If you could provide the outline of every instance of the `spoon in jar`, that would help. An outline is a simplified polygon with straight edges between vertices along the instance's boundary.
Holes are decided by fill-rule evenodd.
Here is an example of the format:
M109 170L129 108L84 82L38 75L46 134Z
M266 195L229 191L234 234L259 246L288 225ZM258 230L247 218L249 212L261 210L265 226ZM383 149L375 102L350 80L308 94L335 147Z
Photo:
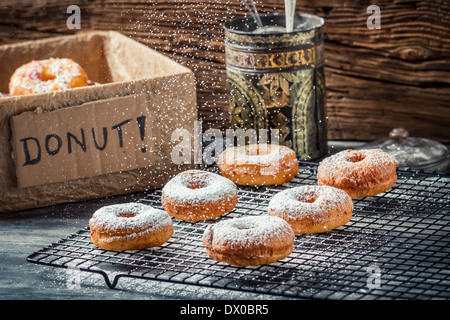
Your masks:
M253 0L251 0L252 5L252 9L250 6L247 0L244 0L244 3L252 16L257 24L259 28L263 28L263 25L256 7L255 1Z
M296 2L298 0L285 0L285 12L286 28L286 32L292 32L294 28L294 18L295 14Z

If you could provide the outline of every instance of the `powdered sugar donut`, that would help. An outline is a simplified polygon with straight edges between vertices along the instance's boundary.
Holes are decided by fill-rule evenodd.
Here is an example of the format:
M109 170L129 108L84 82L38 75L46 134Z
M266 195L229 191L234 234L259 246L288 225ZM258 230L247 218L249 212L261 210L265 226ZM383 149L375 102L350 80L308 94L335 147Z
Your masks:
M227 148L219 157L218 166L222 174L234 182L241 185L261 186L264 185L278 185L291 181L298 173L298 161L295 152L291 149L285 146L266 144L252 144L244 146Z
M168 241L173 234L173 225L172 220L166 212L141 203L126 203L124 204L118 204L102 207L95 212L89 222L91 233L90 237L93 243L100 248L107 250L137 250L152 247L159 246Z
M25 95L30 94L56 91L79 87L88 86L88 78L86 73L82 67L71 59L65 58L51 58L43 60L35 60L23 65L16 70L10 78L9 88L11 96Z
M379 149L365 150L358 151L349 149L326 158L319 164L317 174L318 184L332 186L344 190L354 199L369 196L373 196L379 193L389 190L397 182L397 173L396 175L397 164L394 158L385 152Z
M215 173L199 170L189 170L178 174L173 178L163 187L161 200L163 208L172 216L182 220L191 221L197 221L215 218L224 214L232 210L238 202L236 185L230 180Z
M319 233L331 230L346 224L351 219L353 210L353 203L351 197L344 191L333 187L325 186L315 186L305 185L284 190L276 194L270 201L268 207L268 212L270 216L277 216L288 222L295 234L300 234Z
M293 231L289 224L281 218L266 215L264 216L248 216L224 220L207 227L203 235L203 243L209 256L214 260L238 266L255 266L263 264L269 264L285 258L291 254L293 248L295 236Z

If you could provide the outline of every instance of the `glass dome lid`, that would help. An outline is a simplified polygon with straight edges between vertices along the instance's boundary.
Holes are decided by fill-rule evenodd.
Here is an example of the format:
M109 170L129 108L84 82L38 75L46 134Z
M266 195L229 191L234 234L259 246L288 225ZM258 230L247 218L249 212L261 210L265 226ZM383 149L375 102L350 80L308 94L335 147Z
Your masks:
M389 132L389 139L385 140L379 140L362 145L359 149L372 149L377 148L382 150L394 157L396 160L399 168L421 169L425 170L442 171L447 170L450 161L447 147L439 142L424 138L410 137L408 131L402 128L395 128Z

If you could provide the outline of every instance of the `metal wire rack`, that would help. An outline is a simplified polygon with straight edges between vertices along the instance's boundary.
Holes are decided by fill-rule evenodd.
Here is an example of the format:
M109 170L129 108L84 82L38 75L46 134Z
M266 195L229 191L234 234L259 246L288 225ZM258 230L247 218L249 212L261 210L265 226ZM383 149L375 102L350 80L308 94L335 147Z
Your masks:
M174 235L169 241L160 247L136 251L104 251L94 246L90 240L88 227L81 230L28 256L29 262L102 274L108 287L115 288L121 277L130 277L269 294L280 296L313 299L450 299L450 175L408 171L398 171L398 183L389 191L376 196L354 200L354 210L352 220L344 226L325 233L296 236L294 250L290 256L273 264L254 267L236 267L214 261L207 256L201 240L206 225L225 219L246 215L266 215L268 202L276 192L301 184L316 184L316 164L302 161L299 175L292 181L282 186L253 188L245 187L239 189L239 203L233 211L214 220L193 223L174 219ZM161 189L147 192L141 201L160 208Z

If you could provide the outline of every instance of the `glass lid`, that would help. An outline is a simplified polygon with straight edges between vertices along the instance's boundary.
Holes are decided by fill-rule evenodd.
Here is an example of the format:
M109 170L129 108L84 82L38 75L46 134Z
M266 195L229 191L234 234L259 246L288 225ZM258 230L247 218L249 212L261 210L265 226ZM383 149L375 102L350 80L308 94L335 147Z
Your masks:
M363 145L358 149L369 149L378 148L393 156L396 160L399 168L424 169L429 169L441 171L447 169L449 162L449 153L447 147L439 142L423 138L410 137L408 131L402 128L394 128L389 134L389 139L376 141Z

